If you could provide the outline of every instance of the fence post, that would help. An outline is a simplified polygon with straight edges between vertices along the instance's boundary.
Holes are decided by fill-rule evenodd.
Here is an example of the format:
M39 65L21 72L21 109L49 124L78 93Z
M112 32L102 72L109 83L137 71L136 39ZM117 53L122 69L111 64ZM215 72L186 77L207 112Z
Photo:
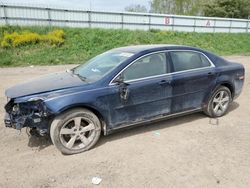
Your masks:
M149 31L151 28L151 15L147 15L149 16Z
M231 33L232 27L232 20L230 18L230 20L229 33Z
M193 32L197 31L196 30L196 18L194 18L194 28Z
M51 26L51 15L50 8L46 8L48 17L49 26Z
M88 18L89 28L91 28L91 11L87 11L88 13Z
M214 33L215 33L216 25L216 19L214 19L213 32Z
M3 13L6 26L7 24L8 26L8 20L7 13L6 9L7 5L1 5L2 9L3 7Z
M121 13L121 26L123 30L124 28L124 15L125 14Z
M172 31L174 31L174 16L172 16Z
M246 27L246 31L248 34L249 28L249 20L247 20Z

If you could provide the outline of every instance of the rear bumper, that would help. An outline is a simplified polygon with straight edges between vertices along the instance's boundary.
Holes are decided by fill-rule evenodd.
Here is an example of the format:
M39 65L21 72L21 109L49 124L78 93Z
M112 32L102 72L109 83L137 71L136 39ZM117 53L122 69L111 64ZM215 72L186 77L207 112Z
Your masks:
M233 98L234 99L238 98L242 92L244 83L244 80L235 80L234 84L235 90Z
M234 94L233 99L233 100L237 99L240 95L242 91L242 90Z

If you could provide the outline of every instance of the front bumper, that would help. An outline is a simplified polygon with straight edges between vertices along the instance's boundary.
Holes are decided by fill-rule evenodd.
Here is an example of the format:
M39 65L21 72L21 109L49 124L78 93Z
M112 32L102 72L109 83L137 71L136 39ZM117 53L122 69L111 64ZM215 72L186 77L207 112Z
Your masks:
M5 106L5 111L6 113L4 118L4 122L6 127L12 128L20 130L25 127L43 129L48 129L51 118L53 118L53 114L51 114L49 110L41 99L33 100L35 101L30 101L19 103L15 103L13 99L8 101L8 102Z
M31 116L13 116L10 114L6 112L5 114L4 121L5 127L12 128L19 130L20 130L25 127L42 129L47 130L49 126L49 123L53 117L52 116L48 117L42 117L38 115L35 114Z
M6 127L11 127L9 128L13 127L13 126L10 115L7 113L5 113L4 122Z
M4 121L6 127L13 128L19 130L21 130L24 126L25 128L28 122L27 120L29 120L25 117L20 117L16 118L18 117L15 118L13 117L8 113L6 111Z
M39 117L33 118L25 117L27 118L21 117L20 117L16 119L11 117L11 115L6 112L4 119L5 127L12 128L19 130L20 130L24 127L28 127L32 129L30 129L30 134L33 135L39 136L43 136L47 135L49 126L49 122L48 119L41 118Z

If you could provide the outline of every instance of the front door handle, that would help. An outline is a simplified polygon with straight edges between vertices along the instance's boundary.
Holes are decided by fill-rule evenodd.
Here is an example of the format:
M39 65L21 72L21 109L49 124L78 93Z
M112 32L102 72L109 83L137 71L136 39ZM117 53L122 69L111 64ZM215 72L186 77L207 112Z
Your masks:
M162 86L163 86L171 84L171 81L167 80L162 80L158 83Z
M214 72L209 72L207 73L210 77L211 74L211 76L214 75Z

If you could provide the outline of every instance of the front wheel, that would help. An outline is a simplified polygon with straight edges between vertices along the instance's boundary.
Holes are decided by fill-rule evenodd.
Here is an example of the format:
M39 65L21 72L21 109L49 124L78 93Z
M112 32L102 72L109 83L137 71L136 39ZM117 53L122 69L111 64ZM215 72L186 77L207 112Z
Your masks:
M220 117L226 114L227 111L230 103L232 100L231 94L230 90L226 87L225 86L221 86L215 91L210 99L208 104L206 108L204 110L205 114L206 114L211 117L216 118L216 117Z
M91 149L95 145L98 140L100 136L101 130L101 124L98 118L95 114L90 111L86 109L77 108L77 109L70 110L62 114L55 118L51 125L50 132L50 136L53 143L62 153L67 154L74 154L82 152Z

